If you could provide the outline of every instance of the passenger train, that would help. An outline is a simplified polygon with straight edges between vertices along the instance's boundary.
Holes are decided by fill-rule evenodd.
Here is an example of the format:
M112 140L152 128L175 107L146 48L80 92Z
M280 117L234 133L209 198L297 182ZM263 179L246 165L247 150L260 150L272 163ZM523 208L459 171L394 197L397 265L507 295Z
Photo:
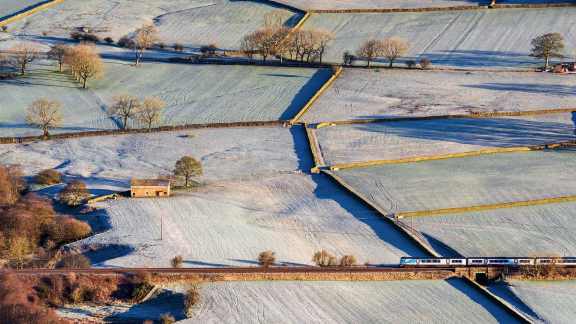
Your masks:
M485 266L497 266L514 267L538 265L576 266L576 257L563 257L559 258L551 257L484 257L458 258L428 258L402 257L400 261L400 267L432 267L436 266L441 267L456 267L460 266L464 267Z

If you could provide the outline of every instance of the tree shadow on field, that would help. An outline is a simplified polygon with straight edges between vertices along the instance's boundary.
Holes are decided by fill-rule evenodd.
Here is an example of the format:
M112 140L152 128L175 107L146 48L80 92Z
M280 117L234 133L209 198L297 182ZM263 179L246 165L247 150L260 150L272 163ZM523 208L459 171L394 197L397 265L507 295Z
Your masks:
M362 131L382 134L386 136L393 136L418 139L430 141L442 141L463 144L496 147L513 147L539 145L570 141L576 140L576 118L573 113L571 121L565 123L540 121L524 119L500 118L489 119L483 118L461 118L415 121L404 121L386 122L353 126Z
M554 96L563 97L572 96L576 95L576 86L571 86L556 84L528 84L506 83L482 83L484 84L464 85L464 87L497 91L532 93L533 94L543 94L549 96Z
M516 308L520 311L535 319L540 321L544 321L536 312L516 295L512 289L513 285L509 283L505 282L498 282L487 287L491 292L512 304Z
M108 316L103 320L107 323L140 323L145 320L149 319L157 321L159 320L162 314L170 313L177 321L184 320L186 316L184 308L185 297L184 294L166 290L163 290L156 296L144 302L135 305L125 312Z
M493 301L482 294L477 290L467 283L462 279L456 278L450 278L445 280L449 285L456 289L470 298L470 300L481 306L488 312L500 323L517 323L518 321L508 313L508 311L497 304Z
M451 66L473 68L489 67L493 68L497 67L502 68L523 68L532 67L540 61L531 57L527 53L503 51L475 50L454 50L450 51L435 51L423 54L414 60L418 61L422 57L426 57L431 61L433 65L442 66Z
M183 263L186 264L196 267L198 266L207 267L229 267L230 265L225 264L221 263L217 263L201 261L191 260L184 260Z
M294 96L292 101L285 110L280 117L280 120L288 120L294 118L298 113L325 83L329 80L332 75L331 69L323 68L317 70L314 74ZM294 77L291 73L289 77ZM283 74L283 77L288 76Z

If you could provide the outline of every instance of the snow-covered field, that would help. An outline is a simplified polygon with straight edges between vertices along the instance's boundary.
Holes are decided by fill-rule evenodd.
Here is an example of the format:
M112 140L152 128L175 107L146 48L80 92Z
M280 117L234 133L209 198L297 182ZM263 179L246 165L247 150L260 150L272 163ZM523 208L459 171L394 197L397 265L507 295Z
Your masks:
M576 113L554 114L491 119L449 119L418 121L403 121L324 127L316 130L317 136L324 159L328 165L374 160L391 160L422 156L426 156L457 153L499 147L512 147L549 144L576 140L575 132Z
M369 70L347 69L320 98L303 118L306 122L313 123L327 121L402 116L413 116L459 114L467 114L471 112L514 111L575 107L573 98L576 87L576 77L569 75L561 76L547 73L465 72L418 71L402 70Z
M26 175L33 175L44 169L54 168L70 177L79 177L88 182L91 188L105 190L126 190L130 177L148 178L173 171L174 163L183 156L189 155L198 159L203 164L204 176L199 180L209 183L222 180L237 180L255 178L281 172L294 172L300 169L309 169L310 162L307 157L306 141L302 132L279 128L250 128L204 129L176 132L98 137L32 143L23 145L0 145L0 164L18 164L22 166Z
M576 213L575 209L576 203L559 203L553 204L486 211L406 219L404 221L422 233L436 250L443 255L453 255L454 251L461 255L468 256L537 256L564 255L569 256L576 255L576 227L573 222Z
M121 1L105 0L95 0L91 1L66 1L11 25L10 30L15 34L28 36L33 35L44 41L52 41L49 37L41 37L44 31L51 37L68 37L69 33L78 27L91 28L100 38L109 37L117 40L145 24L155 23L160 31L161 41L169 45L175 42L180 42L188 48L197 50L199 46L214 43L225 49L239 47L240 39L246 34L262 26L264 22L264 15L277 9L283 12L288 20L296 13L263 3L248 1L210 0L154 0L150 1L128 0ZM16 2L8 0L8 3Z
M362 264L367 261L373 264L397 264L402 255L420 255L424 253L389 224L382 220L359 201L340 189L325 177L294 174L284 174L239 182L225 181L208 185L190 193L177 193L174 197L165 199L126 199L102 203L111 229L70 245L74 247L88 245L116 247L100 253L95 261L97 266L152 267L168 266L175 255L183 255L184 267L255 266L258 253L266 250L276 251L278 262L285 264L309 265L314 251L326 249L337 255L354 254ZM163 218L164 238L160 241L160 224ZM115 254L106 258L108 252ZM126 252L118 254L118 249Z
M79 89L79 84L63 75L51 72L54 67L44 65L34 66L29 76L0 82L0 91L7 94L0 97L0 136L40 135L42 131L25 126L26 107L33 101L42 97L59 100L63 103L63 127L53 133L115 128L119 127L106 115L107 107L112 104L114 95L129 94L141 97L148 96L157 96L166 102L167 106L163 114L163 124L172 125L179 124L212 123L247 121L287 120L293 117L331 75L330 69L291 68L203 65L156 63L146 63L135 69L129 62L107 61L103 78L89 82L89 89L85 90Z
M468 68L524 68L537 66L538 61L528 56L531 46L530 42L536 36L550 32L561 32L566 40L566 53L571 56L576 45L576 28L571 22L576 12L576 8L554 8L550 9L539 9L475 10L419 13L349 14L314 14L305 24L305 28L317 28L335 32L335 40L328 44L326 59L332 62L341 62L343 53L347 51L355 52L365 41L373 38L400 37L411 43L406 58L418 58L424 56L430 59L434 65L463 67Z
M387 8L417 8L440 7L466 6L485 5L489 4L490 0L329 0L277 0L277 2L288 4L303 9L329 10L332 9L364 9ZM569 0L498 0L498 4L512 4L535 3L554 3L569 2Z
M498 295L506 299L521 311L532 318L535 323L552 323L565 324L574 323L574 310L576 306L576 281L524 281L514 280L507 284L492 285L491 290Z
M13 14L22 10L26 8L37 4L44 1L42 0L0 0L0 18Z
M514 153L506 153L412 163L394 164L355 169L336 171L348 183L389 213L462 207L576 195L576 150L555 150Z

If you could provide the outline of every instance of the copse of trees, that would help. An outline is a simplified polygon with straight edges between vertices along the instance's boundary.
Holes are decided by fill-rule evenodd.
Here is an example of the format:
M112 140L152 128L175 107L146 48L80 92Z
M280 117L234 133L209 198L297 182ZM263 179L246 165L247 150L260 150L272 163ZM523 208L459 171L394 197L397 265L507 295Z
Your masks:
M84 203L89 197L90 199L90 194L84 182L76 180L67 184L65 188L59 193L59 201L64 204L70 207L77 207Z
M155 125L159 123L162 119L162 113L166 105L164 101L157 97L145 97L143 101L134 96L125 94L114 97L114 101L107 112L111 117L115 117L121 121L121 126L124 130L129 128L129 121L137 121L145 125L150 130Z
M69 48L64 57L64 62L68 67L71 73L78 81L82 83L82 88L86 88L88 80L101 77L103 70L103 64L95 46L86 44L82 44Z
M550 59L555 57L559 58L563 57L563 51L565 47L564 43L564 39L562 35L558 33L546 33L548 34L541 35L533 39L531 42L532 47L530 55L537 58L544 59L545 67L544 65L544 70L548 70Z
M389 62L389 67L392 67L394 62L400 57L401 57L407 53L409 47L408 43L402 39L397 37L393 37L380 40L374 39L366 41L357 51L357 55L367 61L367 67L370 67L372 62L379 57L385 57Z
M27 124L42 129L44 138L49 138L49 130L60 126L62 121L61 104L57 101L50 100L42 98L35 101L28 107L26 117Z

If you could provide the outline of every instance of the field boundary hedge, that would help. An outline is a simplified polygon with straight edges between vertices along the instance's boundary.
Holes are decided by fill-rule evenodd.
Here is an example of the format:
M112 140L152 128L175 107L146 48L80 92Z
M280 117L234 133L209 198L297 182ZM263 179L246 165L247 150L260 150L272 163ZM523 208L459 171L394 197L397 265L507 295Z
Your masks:
M350 120L330 121L322 122L315 124L316 128L330 127L335 126L361 124L378 123L391 122L414 121L436 120L445 119L458 119L477 118L482 119L500 117L509 117L532 116L552 114L569 113L576 112L576 108L556 108L554 109L544 109L521 111L484 112L468 114L441 115L427 116L403 117L378 118L356 119Z
M19 20L25 18L38 12L60 3L64 2L64 0L48 0L50 1L45 1L33 6L24 9L14 14L4 17L5 18L0 17L0 27L5 26L9 24Z
M221 123L197 124L189 124L173 126L162 126L148 130L147 128L138 128L123 130L112 130L92 131L69 133L63 133L51 135L48 139L46 139L42 136L10 137L0 137L0 144L18 144L46 140L72 139L77 138L104 136L126 135L133 134L142 134L190 130L195 129L218 128L229 128L252 127L263 127L284 126L288 122L279 120L280 121L263 121L243 122Z
M461 279L471 287L479 292L503 308L507 312L518 320L523 323L533 323L532 320L519 311L513 306L501 298L497 296L484 287L479 284L475 281L471 279L464 275Z
M300 111L290 120L290 124L294 124L299 122L299 121L303 116L321 96L336 80L342 73L344 69L340 66L336 66L338 67L333 67L333 74L322 86L308 101Z
M320 173L320 168L325 167L325 161L324 161L320 147L314 131L313 129L309 128L307 124L303 124L305 129L308 142L313 158L314 162L314 166L311 170L312 173Z
M381 217L383 219L391 224L407 237L409 240L413 242L431 256L436 257L441 257L426 240L420 237L418 232L409 229L401 223L399 223L394 217L390 217L388 213L372 202L362 194L348 184L344 179L330 171L320 170L327 175L339 185L347 191L355 196L363 202L369 207L377 212Z
M330 165L330 170L335 171L346 169L352 169L391 164L397 164L421 162L439 160L458 158L472 157L491 154L511 153L537 151L549 149L554 149L576 145L576 141L569 141L571 142L553 143L541 145L519 147L497 148L484 149L480 150L457 153L437 155L414 157L390 160L375 160L360 162L355 162Z
M552 8L575 7L576 3L568 2L563 3L551 3L529 4L498 4L491 6L486 5L484 6L458 6L436 7L412 8L368 8L346 9L309 9L307 12L317 14L331 14L338 13L336 14L371 13L399 13L408 12L412 13L425 12L452 11L480 10L493 9L521 9L526 8L531 9Z
M501 203L474 206L450 208L430 210L399 212L394 215L398 219L413 217L425 217L442 215L464 213L476 212L490 210L532 206L543 205L576 201L576 195L568 196L521 201Z

